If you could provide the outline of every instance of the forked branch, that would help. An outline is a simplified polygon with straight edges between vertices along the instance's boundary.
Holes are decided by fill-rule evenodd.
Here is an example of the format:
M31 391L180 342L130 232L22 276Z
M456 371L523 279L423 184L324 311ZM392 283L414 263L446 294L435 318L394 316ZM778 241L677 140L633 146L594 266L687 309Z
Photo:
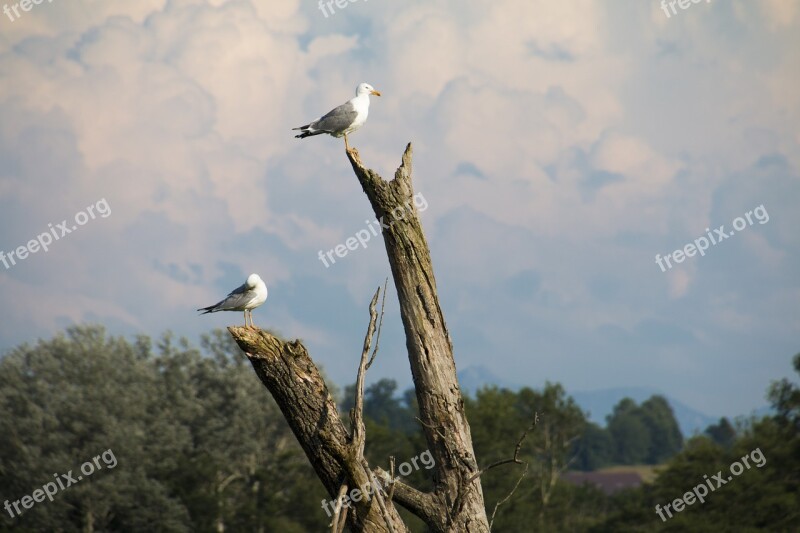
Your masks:
M482 469L470 477L459 492L459 497L456 501L451 512L458 512L462 494L466 492L466 488L485 473L490 470L497 467L508 464L524 464L524 469L514 486L508 495L497 502L490 518L489 527L491 530L496 513L499 507L511 498L528 472L529 463L520 459L519 456L523 443L530 431L532 431L538 422L538 412L534 414L534 419L529 427L523 433L520 437L515 447L513 457L508 459L500 460L492 463Z

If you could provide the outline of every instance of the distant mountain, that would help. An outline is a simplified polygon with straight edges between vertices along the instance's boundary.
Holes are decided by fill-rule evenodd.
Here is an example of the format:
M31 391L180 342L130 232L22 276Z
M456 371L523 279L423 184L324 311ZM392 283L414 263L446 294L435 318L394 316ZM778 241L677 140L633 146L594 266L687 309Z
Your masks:
M689 437L697 433L701 433L710 425L718 422L720 417L713 417L692 408L670 396L654 389L628 387L630 388L615 388L590 391L578 391L570 394L584 411L588 411L590 420L602 426L606 426L606 416L612 412L615 405L621 400L626 397L633 399L636 403L640 404L654 395L661 395L665 397L670 405L684 437Z
M462 391L474 398L476 391L485 386L490 385L494 385L500 388L507 388L515 391L522 388L520 385L511 383L496 376L489 369L484 366L471 366L457 372L457 377Z
M660 394L666 398L673 410L675 417L684 436L689 437L696 433L701 433L710 425L718 422L720 417L713 417L692 408L670 396L654 389L630 387L605 389L591 391L567 392L583 410L589 412L589 419L603 427L606 425L605 417L613 411L613 407L625 397L629 397L638 403L645 401L655 394ZM459 382L463 391L473 396L478 389L488 385L492 385L517 391L524 386L497 377L487 368L483 366L470 366L457 373Z
M753 410L748 417L750 416L754 417L758 419L768 416L773 416L777 414L776 410L771 406L764 406L760 408Z

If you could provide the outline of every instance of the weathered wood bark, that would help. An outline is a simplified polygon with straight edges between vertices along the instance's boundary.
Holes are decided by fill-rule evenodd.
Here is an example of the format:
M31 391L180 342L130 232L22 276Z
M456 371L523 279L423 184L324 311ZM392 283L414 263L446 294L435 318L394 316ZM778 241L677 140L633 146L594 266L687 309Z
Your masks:
M436 523L430 525L438 531L489 531L479 477L469 481L478 470L460 388L457 379L452 345L439 302L429 249L415 207L410 214L407 206L414 206L412 180L412 150L409 142L393 180L387 182L372 170L365 168L355 150L348 151L348 157L378 219L382 222L384 241L399 300L409 359L426 440L436 461L434 498L437 511Z
M334 401L318 369L309 356L305 348L299 341L285 342L262 330L243 327L229 327L229 331L251 362L256 373L273 396L310 461L315 471L327 490L332 500L336 497L343 482L353 489L369 485L368 474L349 448L350 436L340 418ZM349 526L355 531L389 532L377 502L363 500L354 504L357 511L348 513ZM388 510L395 532L408 531L394 507L390 506Z
M348 150L347 155L378 219L382 224L384 241L399 300L409 359L416 390L423 430L430 450L436 462L434 469L434 491L426 494L396 479L393 484L393 500L385 502L385 516L374 499L363 500L346 516L353 531L407 531L392 502L398 502L426 522L433 532L488 532L489 528L471 436L457 379L452 346L439 303L429 250L414 203L411 179L411 147L409 143L393 180L385 181L375 172L364 167L356 150ZM343 483L352 488L369 484L371 473L359 451L358 434L348 435L326 386L305 348L298 341L285 343L263 331L244 328L228 328L232 335L252 363L256 372L273 395L331 497L335 498ZM377 468L373 473L383 483L389 483L389 474Z

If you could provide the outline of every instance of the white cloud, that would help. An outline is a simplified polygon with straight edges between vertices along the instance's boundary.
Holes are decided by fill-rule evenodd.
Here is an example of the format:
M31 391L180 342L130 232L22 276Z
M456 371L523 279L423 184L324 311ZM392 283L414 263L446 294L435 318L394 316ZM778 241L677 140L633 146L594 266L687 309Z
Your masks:
M709 223L723 224L715 210L728 195L751 209L757 190L731 178L756 170L761 159L780 155L783 184L796 179L800 158L797 36L792 30L798 9L792 2L699 6L667 21L647 5L501 0L488 4L449 1L359 4L328 19L298 0L276 3L212 0L155 0L121 4L97 1L41 5L15 23L3 20L0 47L0 244L8 249L100 197L107 197L114 214L13 271L0 272L0 296L18 301L14 318L0 332L6 344L51 332L66 320L102 317L135 330L203 331L190 310L209 303L241 276L260 270L272 287L324 279L327 287L344 287L354 301L365 300L387 271L381 243L377 241L327 270L316 257L362 227L371 214L343 153L342 140L323 137L297 141L290 130L349 98L358 81L371 81L385 96L374 100L369 123L352 138L368 164L390 178L406 140L415 143L415 184L431 204L424 216L436 263L459 305L452 320L466 328L481 327L481 312L498 309L491 331L505 331L510 347L533 344L532 331L507 325L518 318L570 325L570 337L549 339L554 350L570 351L600 341L624 361L653 356L619 340L597 339L599 325L629 330L639 321L661 318L677 329L729 328L729 350L737 350L736 329L746 317L748 334L767 338L775 324L743 309L747 298L735 298L725 321L705 316L717 309L702 303L713 288L714 258L699 258L689 267L661 275L652 258L696 237ZM777 207L772 221L729 251L759 279L787 279L799 248L790 215ZM311 335L316 343L342 346L340 332L317 325L272 299L279 325ZM781 280L757 289L790 317L793 304L776 296L798 290ZM508 283L538 278L537 292L528 299L509 297ZM703 353L710 339L699 336L690 354ZM798 198L789 186L778 195L789 203ZM43 298L47 306L19 296L26 293ZM606 369L596 368L598 380L611 379ZM465 348L464 361L479 356Z

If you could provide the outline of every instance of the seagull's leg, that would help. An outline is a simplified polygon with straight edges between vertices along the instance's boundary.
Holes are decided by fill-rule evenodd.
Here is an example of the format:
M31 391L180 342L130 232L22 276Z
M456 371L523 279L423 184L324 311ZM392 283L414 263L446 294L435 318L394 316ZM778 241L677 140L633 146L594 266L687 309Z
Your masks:
M347 137L347 134L344 134L344 139L347 152L348 151L350 150Z

